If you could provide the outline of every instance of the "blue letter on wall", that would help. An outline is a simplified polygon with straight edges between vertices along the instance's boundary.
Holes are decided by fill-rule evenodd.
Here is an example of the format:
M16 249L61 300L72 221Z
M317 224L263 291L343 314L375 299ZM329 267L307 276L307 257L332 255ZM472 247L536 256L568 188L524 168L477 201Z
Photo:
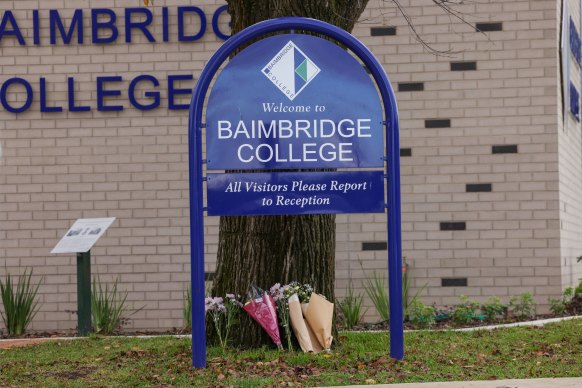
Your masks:
M195 41L199 39L204 35L206 28L206 17L203 11L198 7L194 7L189 6L185 7L178 7L178 41ZM200 29L198 33L194 35L188 36L185 35L184 16L186 12L193 12L197 13L200 19Z
M81 112L90 111L92 107L88 106L79 106L75 105L75 89L74 78L72 77L68 77L68 103L69 111L74 112Z
M83 13L82 9L76 9L73 16L68 32L65 32L65 28L59 14L59 10L50 10L50 42L52 45L56 44L56 29L58 28L59 31L64 43L69 44L72 38L75 28L77 29L77 40L79 44L83 44Z
M227 11L228 10L228 6L226 5L222 5L224 6L219 7L215 12L212 19L212 27L214 32L217 37L223 40L225 40L229 38L229 36L225 34L220 31L219 24L219 18L222 13Z
M109 82L122 82L122 76L105 76L103 77L96 77L97 85L97 101L98 111L119 111L123 110L123 106L119 105L114 105L106 106L104 100L106 96L121 96L121 91L117 90L104 90L104 83Z
M92 43L108 43L115 42L118 36L118 30L115 24L116 20L116 16L115 12L110 9L91 9L92 27ZM99 29L108 29L111 31L111 35L108 37L99 37ZM109 16L109 21L99 21L99 15L104 15Z
M577 89L571 81L570 83L570 111L574 117L577 121L580 121L580 95Z
M176 104L174 101L174 97L177 95L186 95L192 93L192 88L180 89L174 87L174 81L183 80L193 80L193 76L190 74L186 75L168 75L168 108L171 110L189 109L189 104Z
M11 11L7 10L4 15L0 24L0 42L4 36L11 35L16 37L20 45L25 45L25 41L23 37L16 21ZM9 30L5 30L9 21L13 29Z
M135 89L138 83L143 80L147 80L151 82L155 87L159 86L159 82L154 76L148 75L140 75L132 80L129 87L129 91L128 91L130 103L137 108L141 110L150 110L155 108L160 105L160 93L157 91L154 92L150 91L145 92L144 95L149 98L153 98L153 102L151 104L145 105L138 102L135 97Z
M46 80L44 77L40 77L40 111L43 112L60 112L62 111L62 107L58 107L54 106L54 107L47 106Z
M147 28L147 26L151 24L153 20L153 15L151 11L147 8L127 8L125 11L125 43L131 43L131 37L132 29L137 28L141 30L148 40L150 42L155 42L155 38L153 36ZM146 15L145 21L132 21L132 14L139 13Z
M8 80L4 83L0 89L0 101L4 108L8 111L14 113L20 113L25 111L31 106L33 97L33 93L31 85L24 79L15 77ZM18 108L12 107L9 103L7 99L7 95L8 89L12 84L21 84L25 88L26 92L26 100L24 104Z

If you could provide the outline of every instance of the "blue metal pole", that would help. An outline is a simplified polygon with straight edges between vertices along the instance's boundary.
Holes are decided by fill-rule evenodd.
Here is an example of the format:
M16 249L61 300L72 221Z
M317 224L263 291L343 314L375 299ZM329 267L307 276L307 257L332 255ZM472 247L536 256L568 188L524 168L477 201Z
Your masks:
M197 368L206 368L206 350L205 305L204 263L203 200L202 173L202 135L201 120L193 117L197 110L191 110L189 126L189 167L190 175L189 179L190 199L190 224L191 246L191 279L192 301L192 358L193 366ZM197 109L202 110L203 98L197 104Z
M387 217L388 237L388 261L389 283L390 315L390 356L401 361L404 357L404 338L403 323L404 317L402 295L402 258L401 235L401 203L400 180L400 156L399 133L397 112L395 109L387 123L386 136L386 150L388 157L387 173L388 179L388 213Z
M383 102L387 125L386 136L388 191L388 213L390 318L391 358L402 359L404 355L402 295L400 200L399 134L397 110L395 96L387 76L381 64L367 48L353 36L344 30L325 22L313 19L292 17L284 17L258 23L229 38L210 59L202 72L193 92L192 100L190 106L189 141L191 242L192 310L192 329L193 365L198 368L206 367L206 352L204 310L204 257L202 167L202 117L204 100L212 79L224 61L240 46L256 38L273 32L287 30L304 30L322 34L331 37L344 45L363 61L378 85Z

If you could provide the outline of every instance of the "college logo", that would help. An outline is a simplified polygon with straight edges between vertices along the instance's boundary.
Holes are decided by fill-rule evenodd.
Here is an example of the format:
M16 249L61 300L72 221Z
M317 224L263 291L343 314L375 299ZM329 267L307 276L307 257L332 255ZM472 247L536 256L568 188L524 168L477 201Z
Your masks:
M321 70L290 40L271 60L262 70L263 74L282 92L292 101L316 76Z

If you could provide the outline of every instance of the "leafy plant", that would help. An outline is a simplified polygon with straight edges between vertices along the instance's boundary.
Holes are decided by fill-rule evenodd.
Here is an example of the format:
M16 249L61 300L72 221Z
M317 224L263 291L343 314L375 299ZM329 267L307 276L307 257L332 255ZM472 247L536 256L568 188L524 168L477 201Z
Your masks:
M575 289L574 293L575 295L582 294L582 279L580 279L580 281L578 285Z
M42 278L37 284L33 284L31 279L33 271L28 272L25 268L24 273L18 277L18 284L14 285L11 275L7 272L5 284L0 279L0 294L4 308L4 313L0 312L7 331L9 335L22 335L38 311L38 302L36 299L37 294Z
M185 329L191 329L192 325L192 292L191 285L189 285L187 289L187 290L184 291L184 298L183 317L185 325Z
M567 308L568 303L571 301L574 294L574 287L568 287L563 291L561 299L549 299L550 305L550 310L553 314L557 316L561 316L565 315Z
M499 297L490 297L481 307L481 311L486 315L486 319L490 321L494 321L500 316L504 316L507 309L507 305L503 303Z
M346 297L342 301L338 301L338 304L343 315L345 324L347 329L351 329L358 324L362 316L366 310L362 311L363 296L360 294L355 295L351 283L348 287Z
M387 287L385 285L385 277L377 274L378 273L374 272L372 277L366 277L364 287L366 293L373 304L382 321L389 321L389 303Z
M452 319L455 324L462 324L469 323L476 317L476 313L479 308L479 303L474 300L470 300L467 296L461 295L460 297L461 303L455 306L452 315Z
M126 311L126 307L125 303L127 298L128 292L122 292L118 290L118 279L116 279L110 289L108 284L103 285L98 277L93 280L91 295L91 302L92 324L94 332L97 333L107 335L112 333L121 326L123 315Z
M411 297L409 296L410 292L410 286L411 282L410 277L410 271L408 266L406 262L406 258L404 256L403 260L402 275L402 298L404 315L406 318L409 314L408 310L410 305L416 301L427 286L428 283L426 283Z
M413 325L417 327L424 328L432 326L435 322L436 310L433 306L426 305L416 298L412 300L412 301L408 307L408 314L409 320Z
M524 292L517 296L513 296L510 300L509 306L510 306L514 315L519 319L527 319L535 316L536 306L531 293L529 292Z

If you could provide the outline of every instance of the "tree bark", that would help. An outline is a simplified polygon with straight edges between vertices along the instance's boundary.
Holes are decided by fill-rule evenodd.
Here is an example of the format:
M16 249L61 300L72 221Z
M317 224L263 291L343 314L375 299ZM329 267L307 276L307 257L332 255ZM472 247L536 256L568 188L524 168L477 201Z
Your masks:
M235 293L245 295L250 285L254 284L266 290L275 283L287 284L292 281L311 284L316 291L324 295L329 301L334 301L335 260L335 215L309 215L295 216L274 216L221 217L220 221L217 266L212 292L216 296L223 296L227 293ZM369 0L227 0L231 17L231 27L234 34L255 23L272 18L287 16L303 16L325 21L351 32ZM243 313L231 342L237 346L253 347L273 343L258 325L253 323L248 315Z

